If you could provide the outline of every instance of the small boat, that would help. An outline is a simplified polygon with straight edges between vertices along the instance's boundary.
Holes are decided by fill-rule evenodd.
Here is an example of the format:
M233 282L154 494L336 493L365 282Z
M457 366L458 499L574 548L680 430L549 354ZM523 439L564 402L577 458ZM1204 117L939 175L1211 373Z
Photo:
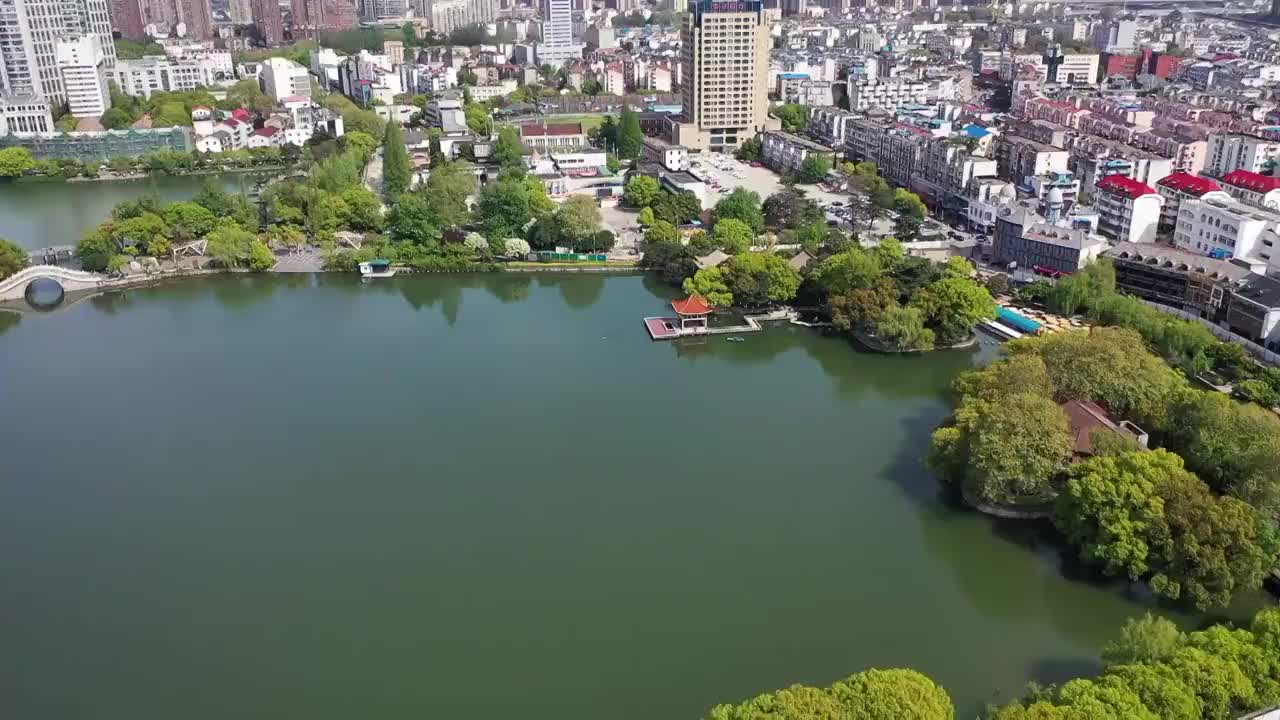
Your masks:
M744 338L736 336L726 338L726 341L731 342L745 342Z
M370 261L359 263L359 270L363 279L380 278L386 278L393 277L396 271L392 266L391 261L386 259L374 259Z

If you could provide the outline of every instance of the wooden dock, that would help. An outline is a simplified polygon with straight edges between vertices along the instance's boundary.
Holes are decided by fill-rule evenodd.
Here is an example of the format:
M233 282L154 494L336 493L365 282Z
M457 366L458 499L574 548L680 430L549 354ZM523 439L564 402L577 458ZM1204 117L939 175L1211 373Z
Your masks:
M653 340L669 340L686 337L726 334L735 335L739 334L757 332L763 329L761 322L786 320L796 324L812 327L818 325L814 323L804 323L798 319L799 315L793 310L778 310L768 313L743 316L746 324L731 326L683 329L678 318L654 317L644 317L645 327Z

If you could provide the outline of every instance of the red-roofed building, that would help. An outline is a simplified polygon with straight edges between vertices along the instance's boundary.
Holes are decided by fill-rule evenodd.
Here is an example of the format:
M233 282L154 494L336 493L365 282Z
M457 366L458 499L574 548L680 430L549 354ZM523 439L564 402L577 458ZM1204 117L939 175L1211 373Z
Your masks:
M713 307L701 296L694 294L686 298L672 301L671 306L680 318L681 326L681 331L705 331L708 325L708 315L713 311Z
M284 133L279 128L272 126L266 126L256 130L248 137L248 148L258 148L279 147L283 145L284 139Z
M1199 198L1221 199L1225 200L1231 198L1216 181L1207 178L1183 172L1175 172L1156 182L1156 190L1164 200L1158 230L1163 233L1171 233L1176 229L1178 212L1183 200Z
M1280 209L1280 178L1241 169L1228 173L1221 178L1225 191L1240 201L1259 208Z
M536 150L546 150L554 148L564 148L581 147L587 145L587 137L582 125L578 123L552 123L534 122L520 125L521 142L525 145Z
M1154 242L1161 216L1162 197L1153 187L1127 176L1117 174L1105 177L1097 183L1097 206L1100 216L1098 230L1100 234L1119 242L1149 243Z
M244 108L238 108L231 112L232 117L243 122L250 122L253 117L252 113L248 110Z

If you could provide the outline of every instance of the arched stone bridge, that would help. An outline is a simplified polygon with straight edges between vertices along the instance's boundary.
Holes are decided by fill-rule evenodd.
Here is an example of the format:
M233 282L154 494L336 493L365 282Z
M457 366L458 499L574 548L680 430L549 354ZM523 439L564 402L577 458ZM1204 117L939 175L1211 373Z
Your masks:
M68 293L76 291L99 289L110 282L106 276L93 273L69 269L54 265L36 265L24 269L5 279L0 281L0 301L23 300L28 285L33 281L41 278L54 280Z

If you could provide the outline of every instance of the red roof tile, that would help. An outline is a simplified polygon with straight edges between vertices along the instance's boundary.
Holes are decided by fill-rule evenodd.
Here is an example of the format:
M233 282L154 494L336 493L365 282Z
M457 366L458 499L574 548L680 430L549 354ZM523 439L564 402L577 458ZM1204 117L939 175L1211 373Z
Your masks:
M1213 191L1221 191L1221 187L1213 180L1183 172L1175 172L1158 181L1158 185L1198 197Z
M1117 174L1107 176L1097 183L1098 188L1105 190L1114 194L1122 194L1134 199L1149 194L1156 194L1156 190L1148 185L1127 176Z
M540 123L529 123L521 126L521 137L565 136L583 134L582 125L578 123L548 123L544 125Z
M275 134L279 132L279 128L274 127L270 126L266 126L255 131L256 135L268 137L274 136Z
M1225 174L1221 179L1226 184L1251 191L1263 193L1280 188L1280 178L1240 169Z
M675 300L671 304L676 313L682 315L700 315L710 313L713 309L703 298L697 295L692 295L682 300Z

